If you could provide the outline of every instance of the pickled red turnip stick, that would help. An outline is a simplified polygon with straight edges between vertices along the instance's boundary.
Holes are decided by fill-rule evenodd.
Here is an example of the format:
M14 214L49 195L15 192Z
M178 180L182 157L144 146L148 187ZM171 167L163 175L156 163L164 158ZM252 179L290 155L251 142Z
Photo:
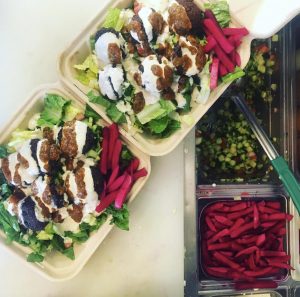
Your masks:
M205 19L204 18L203 23L205 27L212 35L225 52L225 53L229 54L230 53L234 50L234 48L227 39L223 33L222 29L214 22L210 19Z

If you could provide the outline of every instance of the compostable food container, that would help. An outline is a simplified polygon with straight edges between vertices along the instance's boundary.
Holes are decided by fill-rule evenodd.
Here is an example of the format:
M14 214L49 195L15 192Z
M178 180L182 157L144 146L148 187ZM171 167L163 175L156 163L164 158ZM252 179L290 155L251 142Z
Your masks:
M63 255L56 252L47 255L42 263L30 263L26 261L26 257L32 250L19 244L14 242L10 245L5 244L5 234L0 230L0 247L10 252L19 258L21 262L30 267L35 271L47 279L53 281L61 281L69 279L77 275L96 250L101 243L112 229L114 227L109 223L109 219L102 225L98 231L92 233L87 241L82 244L74 246L75 260L70 260ZM54 84L44 85L37 88L28 98L26 102L16 113L14 117L0 130L0 144L5 144L9 139L12 132L18 128L24 129L27 128L28 122L31 117L42 110L44 102L43 100L46 93L52 93L57 94L72 101L77 107L84 109L85 102L76 95L68 91L58 83ZM139 150L123 136L121 138L133 155L137 157L140 161L140 166L145 168L148 173L147 177L137 180L128 196L129 203L133 201L146 182L150 174L151 168L150 161L150 157ZM105 127L108 123L104 119L102 123Z
M58 68L60 79L63 83L66 86L87 102L88 100L86 95L91 89L85 86L76 80L76 70L74 69L74 65L82 63L91 51L90 50L90 36L97 31L103 22L108 8L113 7L126 8L133 2L128 0L119 0L117 1L110 1L100 12L70 44L61 55L59 61ZM188 125L182 121L182 128L169 137L162 139L155 139L147 137L145 134L137 133L133 135L127 132L125 124L121 126L121 133L127 137L137 148L151 156L159 156L164 155L172 151L184 138L193 127L193 125ZM190 114L196 123L208 110L226 89L231 83L222 83L211 93L209 99L205 105L197 104L193 106ZM252 37L248 36L243 39L241 46L237 49L241 57L241 67L244 68L249 58L250 50L250 44ZM106 121L111 122L111 121L106 114L104 108L98 105L91 105ZM232 14L232 23L234 27L240 27L236 21L235 23L235 16ZM195 2L201 7L203 8L204 4L204 0L196 0Z

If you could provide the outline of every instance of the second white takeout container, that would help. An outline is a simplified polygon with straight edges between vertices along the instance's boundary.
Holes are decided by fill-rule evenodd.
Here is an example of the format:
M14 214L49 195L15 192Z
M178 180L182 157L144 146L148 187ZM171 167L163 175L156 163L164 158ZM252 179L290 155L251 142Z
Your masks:
M97 15L85 28L67 47L61 55L58 64L58 68L60 79L64 85L75 93L87 103L89 98L85 95L92 89L80 83L76 78L76 70L73 65L81 64L90 53L90 36L95 33L101 26L105 18L108 9L112 7L126 8L133 2L129 0L119 0L115 1L111 0L106 3ZM172 151L185 137L189 133L193 127L203 116L222 94L231 83L221 83L216 89L212 91L206 104L194 104L190 113L194 120L194 125L188 125L182 121L182 127L171 136L163 139L155 139L147 137L145 134L137 133L133 135L128 132L126 125L119 126L121 133L132 143L143 152L151 156L162 156ZM243 38L242 43L238 49L241 59L241 68L245 68L250 56L250 44L252 39L251 35ZM90 104L108 123L113 123L106 114L105 110L101 105ZM203 10L205 0L194 0L197 5ZM235 20L235 16L233 13L232 18L232 27L241 27Z
M30 263L26 261L26 256L33 251L29 247L25 247L15 242L9 245L5 243L6 237L4 233L0 230L0 247L10 252L19 258L19 260L47 279L53 281L64 281L72 278L79 273L84 266L101 243L112 229L114 226L109 224L110 218L96 231L92 233L90 237L86 242L79 245L75 244L74 248L75 256L75 260L70 260L65 256L57 252L53 252L45 257L45 260L41 263ZM12 132L18 128L23 129L27 129L29 119L35 114L41 111L44 105L44 98L45 94L50 93L57 94L72 101L75 105L84 110L85 102L77 96L67 91L64 87L58 83L56 84L44 85L37 88L28 98L24 105L20 107L16 114L12 118L10 122L0 130L0 144L4 144L8 142ZM140 160L140 168L144 167L147 171L148 175L136 181L131 191L128 196L129 203L133 201L148 179L151 170L150 157L139 150L128 140L125 137L121 136L122 141L132 153L136 157ZM103 125L109 125L104 120Z

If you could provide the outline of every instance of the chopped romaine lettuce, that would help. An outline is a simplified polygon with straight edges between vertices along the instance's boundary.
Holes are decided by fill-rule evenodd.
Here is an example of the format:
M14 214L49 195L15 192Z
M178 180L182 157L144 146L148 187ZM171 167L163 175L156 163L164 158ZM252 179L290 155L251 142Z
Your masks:
M99 69L98 68L98 64L96 55L92 54L91 54L84 60L85 61L81 64L74 65L74 68L80 70L85 71L89 70L93 72L95 74L97 74Z
M106 210L106 212L107 214L112 216L110 223L110 224L114 224L119 228L123 230L129 231L129 213L128 208L126 204L123 204L123 205L122 209L117 209L113 206L109 206Z
M235 69L233 73L229 73L226 75L222 77L222 81L225 83L227 83L237 79L244 76L245 74L245 72L239 67L235 67Z
M231 19L229 10L229 6L227 2L227 1L214 0L204 4L205 9L211 9L216 18L218 22L221 27L228 27L230 23Z
M51 242L53 247L60 252L70 259L73 260L75 259L74 248L73 250L73 245L67 249L64 244L64 239L60 236L56 234L54 234L52 239Z
M166 115L176 110L176 106L170 101L168 100L160 100L159 103L161 107L165 110L165 115Z
M152 120L161 118L176 110L176 106L170 101L164 100L160 100L160 101L154 104L148 105L139 113L137 115L139 122L143 125L151 121Z
M111 103L101 95L96 95L92 92L94 91L90 91L87 95L89 99L90 102L93 103L98 104L106 108L110 107Z
M98 89L98 82L97 77L99 69L98 64L97 58L94 54L90 54L85 60L82 64L73 65L76 70L77 68L77 80L81 82L83 84L92 88L97 89Z
M186 93L183 95L186 101L186 104L185 105L182 109L183 112L189 112L191 109L191 92L187 92L189 93Z
M164 115L165 113L165 111L158 102L157 103L145 106L145 107L141 112L137 114L137 117L140 123L143 125L147 123L152 120Z
M115 103L112 103L106 110L107 115L111 118L112 121L119 124L126 123L126 119L125 114L118 109Z
M121 17L120 19L121 10L117 8L111 8L109 9L104 22L103 25L104 28L112 28L116 30L116 31L120 31L122 28L124 24L124 21Z
M211 60L207 61L204 67L204 68L200 74L200 80L201 78L200 87L200 93L196 99L197 104L198 103L205 104L207 101L209 97L210 93L210 74L209 67L211 63Z
M44 99L44 107L43 111L42 111L39 119L37 122L38 126L43 127L47 126L50 127L61 123L64 113L66 106L70 103L62 97L56 94L46 94L45 98Z
M99 114L96 112L87 104L86 106L85 113L85 117L87 118L91 118L95 121L97 121L101 118Z
M40 240L52 240L53 236L53 234L50 234L43 230L39 232L38 231L37 238Z
M2 145L0 147L0 158L4 158L8 156L8 154L7 147Z
M175 132L181 128L181 122L180 122L176 120L171 119L169 122L167 127L160 135L161 138L166 138L170 136Z
M27 256L27 261L29 262L33 262L38 263L43 262L44 258L44 256L42 256L42 255L38 253L33 252L31 253Z
M95 35L91 35L89 40L91 49L93 52L95 49Z
M32 139L41 139L43 136L43 134L41 130L39 129L32 131L26 130L22 130L18 129L14 131L13 131L11 135L11 138L8 143L7 146L10 152L16 151L20 148L25 141Z
M7 210L5 208L3 203L0 203L0 227L4 232L6 235L7 239L7 243L9 243L13 241L18 239L19 237L20 228L17 217L15 216L11 216Z
M191 126L195 124L195 118L194 120L193 116L189 115L185 115L183 116L182 117L182 122L186 123L188 126Z
M159 119L155 119L150 121L148 124L149 129L150 129L153 134L159 134L163 132L167 127L169 122L171 119L167 116L166 116Z
M72 104L67 104L65 110L63 120L65 122L73 120L78 114L82 112L80 109Z

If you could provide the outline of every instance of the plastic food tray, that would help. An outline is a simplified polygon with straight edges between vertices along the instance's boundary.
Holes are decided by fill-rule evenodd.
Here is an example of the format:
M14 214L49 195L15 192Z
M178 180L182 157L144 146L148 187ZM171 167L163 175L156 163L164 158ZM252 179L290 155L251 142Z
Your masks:
M108 8L113 7L126 8L133 2L129 0L119 0L117 1L109 1L109 3L103 7L99 13L71 43L60 56L58 68L60 79L65 85L84 100L89 101L86 95L91 89L85 86L75 79L76 71L73 66L83 62L90 52L90 46L89 39L92 34L94 34L101 25L105 17ZM127 139L142 151L151 156L159 156L164 155L172 151L184 138L188 133L192 130L193 126L182 123L182 128L176 132L170 137L163 139L152 139L140 133L133 135L129 134L126 130L126 125L121 125L121 133L126 136ZM227 88L231 83L226 84L222 83L212 92L206 104L197 104L193 106L191 112L189 113L194 119L196 124L198 120L202 117ZM252 39L251 35L244 38L242 43L238 50L241 57L241 67L244 68L250 56L250 44ZM95 110L108 122L112 122L111 121L106 114L104 108L98 105L92 105ZM203 9L205 0L195 0L195 3L199 5L199 7ZM235 20L234 13L232 16L232 25L235 27L241 27Z
M30 263L26 261L26 257L32 250L15 242L10 245L5 244L5 235L1 230L0 235L0 246L20 258L23 263L30 267L35 271L49 280L56 281L61 281L69 279L78 274L107 235L112 230L113 226L109 224L110 219L108 218L107 222L102 225L98 231L92 233L87 242L79 245L75 245L74 251L76 257L73 261L58 253L54 252L48 255L45 259L43 263ZM16 114L6 126L1 129L0 134L0 143L3 144L7 142L11 133L17 128L27 128L28 121L33 115L41 110L43 106L43 98L46 93L55 93L71 100L79 107L84 107L85 102L75 95L72 95L59 84L53 85L43 85L36 89L29 97L24 106L20 107ZM138 180L135 184L128 196L129 203L133 201L146 182L150 174L151 168L150 161L150 157L139 150L127 139L121 136L122 140L133 154L135 156L140 159L140 166L145 167L148 172L148 176ZM103 125L109 125L104 120Z

